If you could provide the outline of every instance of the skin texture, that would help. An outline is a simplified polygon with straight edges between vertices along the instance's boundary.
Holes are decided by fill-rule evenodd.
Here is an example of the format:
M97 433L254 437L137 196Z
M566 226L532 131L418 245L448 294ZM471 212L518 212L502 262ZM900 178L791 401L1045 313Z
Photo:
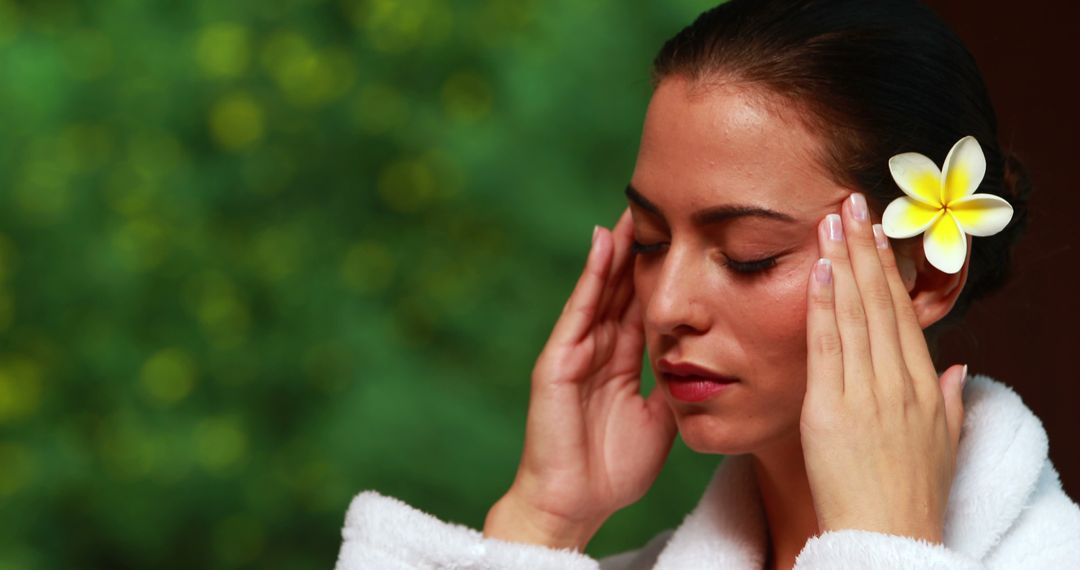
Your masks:
M923 259L920 237L896 243L896 256L876 254L871 228L881 214L859 223L844 204L854 190L837 185L818 165L819 138L799 122L799 109L746 84L693 84L678 76L662 80L650 100L631 184L643 200L632 200L612 230L598 227L584 269L533 369L523 457L511 488L489 511L483 532L487 537L582 550L608 516L640 499L656 479L678 432L691 449L708 454L752 454L769 528L768 568L790 568L807 539L823 530L858 528L939 540L962 409L955 366L939 383L924 344L912 340L952 308L968 272L940 273ZM649 395L640 394L642 351L646 347L655 374L658 359L691 362L740 380L706 402L690 404L673 399L662 379ZM705 207L743 203L783 211L795 219L791 223L755 218L730 219L705 227L693 223L692 214ZM828 301L810 278L813 265L822 254L835 261ZM726 265L729 258L743 262L778 255L776 265L759 274L742 275ZM841 213L848 241L828 242L822 222L829 213ZM632 256L633 240L656 249ZM872 323L892 323L893 336L859 315L870 314Z

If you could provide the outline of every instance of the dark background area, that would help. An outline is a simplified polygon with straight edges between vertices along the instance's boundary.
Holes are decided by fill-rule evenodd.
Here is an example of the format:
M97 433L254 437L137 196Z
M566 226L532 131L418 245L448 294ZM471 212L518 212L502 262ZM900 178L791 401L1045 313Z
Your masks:
M1013 2L963 2L932 0L925 2L954 29L975 57L986 82L999 119L999 137L1005 147L1014 150L1029 169L1033 183L1027 231L1015 251L1012 280L999 291L972 306L964 326L942 337L942 362L968 362L972 372L988 374L1012 386L1044 424L1049 437L1051 458L1070 497L1080 497L1080 373L1074 358L1080 349L1080 253L1075 212L1080 211L1080 183L1077 176L1080 124L1077 96L1077 39L1080 10L1073 2L1047 2L1035 9Z

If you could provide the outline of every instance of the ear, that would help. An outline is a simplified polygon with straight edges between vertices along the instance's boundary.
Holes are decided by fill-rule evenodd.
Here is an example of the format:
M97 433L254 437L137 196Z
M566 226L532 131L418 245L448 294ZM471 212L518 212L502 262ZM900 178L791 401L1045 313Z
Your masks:
M961 270L954 274L945 273L934 267L926 260L923 245L923 236L921 235L894 243L898 267L910 296L921 327L925 329L945 316L953 307L964 287L970 265L972 236L965 235L967 242L967 254Z

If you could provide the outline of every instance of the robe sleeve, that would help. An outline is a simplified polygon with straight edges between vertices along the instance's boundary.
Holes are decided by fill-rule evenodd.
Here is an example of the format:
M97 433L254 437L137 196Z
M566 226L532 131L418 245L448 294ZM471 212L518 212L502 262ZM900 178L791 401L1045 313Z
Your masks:
M1064 492L1057 472L1048 458L1037 482L1036 491L1027 502L1014 525L986 558L987 567L993 570L1019 568L1080 568L1080 506Z
M808 540L797 557L793 570L852 570L870 568L881 570L986 570L981 562L949 549L942 545L915 538L854 529L843 529L823 533Z
M507 570L525 568L540 570L599 570L598 561L573 549L555 549L539 545L511 542L485 537L482 532L459 524L443 521L396 498L382 495L374 491L364 491L355 496L348 509L342 534L343 538L335 570L419 570L440 569Z

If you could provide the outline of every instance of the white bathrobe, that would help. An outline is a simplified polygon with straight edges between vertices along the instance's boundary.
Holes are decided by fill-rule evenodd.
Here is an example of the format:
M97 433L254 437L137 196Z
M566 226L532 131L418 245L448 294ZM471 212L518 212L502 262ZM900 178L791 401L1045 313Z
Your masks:
M1080 569L1080 507L1063 492L1058 474L1048 457L1048 439L1041 422L1011 388L986 376L973 375L964 386L965 414L958 452L956 473L947 505L943 545L895 535L851 529L824 532L809 539L796 559L795 570L898 569ZM356 495L348 509L336 570L494 570L527 569L566 570L759 570L765 561L766 527L749 455L732 455L724 457L695 508L673 529L662 530L641 547L597 560L576 551L485 538L479 530L436 518L397 499L369 490Z

